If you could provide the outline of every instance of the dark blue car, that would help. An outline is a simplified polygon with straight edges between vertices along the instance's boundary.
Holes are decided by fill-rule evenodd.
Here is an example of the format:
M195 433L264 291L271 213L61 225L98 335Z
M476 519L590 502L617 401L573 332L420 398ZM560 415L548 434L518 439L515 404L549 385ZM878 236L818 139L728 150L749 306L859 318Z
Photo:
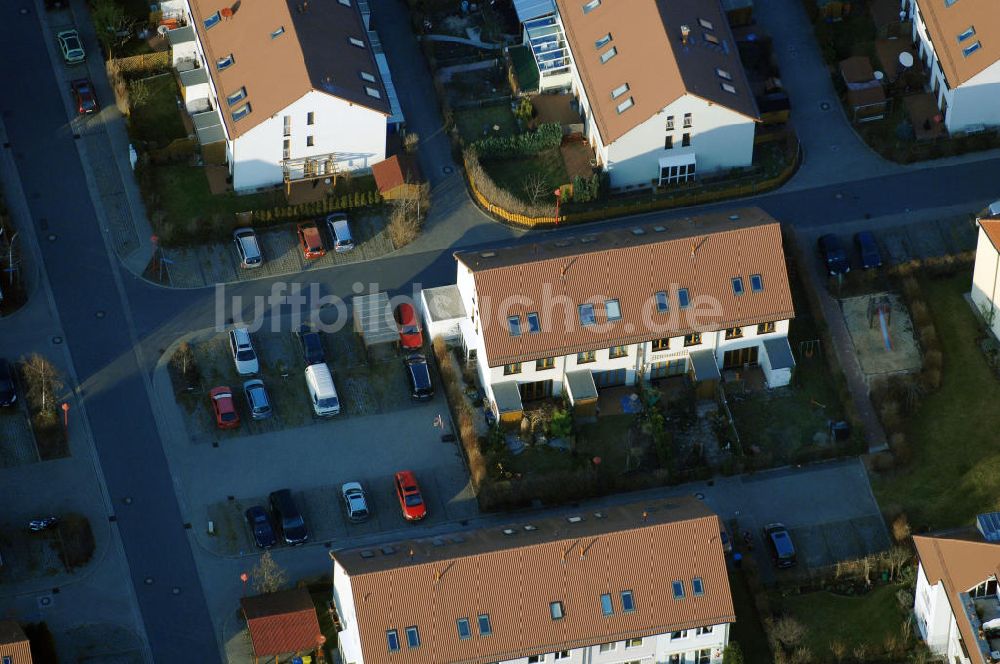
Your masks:
M818 241L819 252L825 263L828 274L833 275L841 275L850 272L850 264L846 254L837 237L831 234L827 234L820 237Z
M274 529L271 522L270 517L264 507L260 506L253 506L248 509L245 514L246 521L248 526L252 532L254 541L259 548L266 549L273 547L277 541Z
M863 269L868 269L877 268L882 266L882 259L878 245L874 236L870 231L863 231L855 234L854 239L858 252L861 258L861 265Z
M773 523L765 526L764 531L764 537L771 551L772 557L777 567L782 568L793 567L796 563L796 553L789 533L786 527L780 523Z

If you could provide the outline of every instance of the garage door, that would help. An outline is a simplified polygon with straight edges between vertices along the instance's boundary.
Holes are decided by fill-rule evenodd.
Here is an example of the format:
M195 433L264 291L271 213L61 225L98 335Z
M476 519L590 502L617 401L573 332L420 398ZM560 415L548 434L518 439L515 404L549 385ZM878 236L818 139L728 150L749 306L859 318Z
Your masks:
M626 377L626 369L622 369L594 372L593 375L595 385L599 388L611 387L625 385Z

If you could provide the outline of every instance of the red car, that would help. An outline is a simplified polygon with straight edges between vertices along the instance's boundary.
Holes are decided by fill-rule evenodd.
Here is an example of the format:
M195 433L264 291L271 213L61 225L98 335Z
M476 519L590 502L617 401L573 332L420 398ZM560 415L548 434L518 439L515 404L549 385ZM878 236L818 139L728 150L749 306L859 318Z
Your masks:
M408 303L404 303L397 306L394 313L397 324L399 328L400 341L400 345L403 350L418 350L422 349L423 343L422 332L413 306Z
M229 387L225 386L220 386L212 389L209 394L213 409L217 426L219 429L234 429L240 427L240 419L235 407L233 396Z
M78 113L82 115L93 113L99 110L99 106L96 99L93 86L89 79L85 78L72 80L70 83Z
M415 477L412 471L400 471L395 474L395 485L397 496L399 500L403 516L407 521L417 521L423 519L426 515L426 507L422 498L420 490Z
M306 222L298 225L297 230L300 246L303 252L304 257L308 260L317 259L323 257L326 253L319 230L315 222Z

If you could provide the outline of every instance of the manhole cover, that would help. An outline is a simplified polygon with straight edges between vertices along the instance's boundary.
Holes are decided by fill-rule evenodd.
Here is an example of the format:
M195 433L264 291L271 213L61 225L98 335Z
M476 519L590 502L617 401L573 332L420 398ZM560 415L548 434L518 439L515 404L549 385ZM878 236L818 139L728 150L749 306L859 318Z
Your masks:
M453 173L455 169L451 166L443 166L442 170L444 174L449 175Z
M830 145L830 150L834 152L838 152L839 150L839 145Z
M95 313L95 317L99 319L102 319L106 316L106 312L103 310L99 310Z
M131 505L133 501L132 497L126 496L123 500L123 502L127 505Z
M22 15L26 15L29 13L29 9L23 7L19 9L19 13Z
M64 339L60 336L55 336L51 338L51 340L52 344L57 345L62 344L63 340Z
M58 237L54 234L50 234L47 236L47 240L51 242L54 242L57 238Z
M182 590L178 587L173 587L171 591L173 595L179 595L181 591Z
M37 597L37 603L40 608L48 608L52 606L53 602L53 598L49 595L46 595Z
M837 193L836 195L835 193L835 198L838 199L838 200L843 198L843 193Z
M155 582L154 581L153 577L149 576L151 577L146 577L143 582L147 585L151 585Z
M697 499L700 500L704 500L705 496L703 493L699 492L698 492L694 494Z
M819 104L821 110L826 111L830 110L831 106L832 105L828 102L824 101Z

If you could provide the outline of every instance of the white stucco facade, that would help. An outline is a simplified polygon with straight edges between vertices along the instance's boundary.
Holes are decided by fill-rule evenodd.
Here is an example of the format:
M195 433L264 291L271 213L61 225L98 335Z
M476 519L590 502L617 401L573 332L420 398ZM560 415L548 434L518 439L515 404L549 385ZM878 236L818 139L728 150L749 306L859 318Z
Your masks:
M971 293L971 298L977 310L990 327L994 334L1000 337L1000 254L981 226L978 232L978 238Z
M917 580L914 601L914 614L920 635L933 653L957 664L970 664L971 660L965 656L960 640L961 636L954 614L943 584L929 585L922 563L918 567Z

